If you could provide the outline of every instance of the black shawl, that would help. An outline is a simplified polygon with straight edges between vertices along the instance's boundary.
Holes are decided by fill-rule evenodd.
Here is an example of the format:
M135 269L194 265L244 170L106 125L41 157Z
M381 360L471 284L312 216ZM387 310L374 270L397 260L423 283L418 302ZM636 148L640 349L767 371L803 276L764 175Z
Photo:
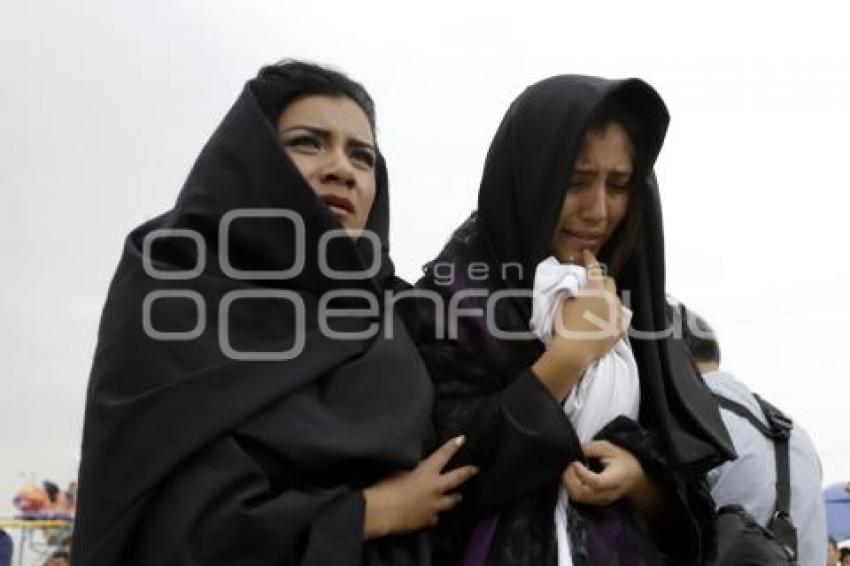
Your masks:
M504 290L531 290L536 265L548 255L583 132L601 104L613 97L639 120L644 159L636 161L633 197L642 199L643 221L639 245L617 274L618 291L630 294L627 304L634 312L632 327L643 332L666 329L663 238L659 197L651 169L663 141L669 118L662 100L651 87L639 80L610 81L586 76L556 76L531 86L513 102L494 137L484 167L477 211L456 231L440 255L428 265L416 288L438 294L446 302L464 292L456 340L451 335L451 309L434 309L434 299L422 296L419 346L435 384L435 423L439 439L465 432L470 438L456 459L457 465L472 463L481 467L481 474L469 483L465 503L450 518L437 547L446 560L456 560L472 523L488 513L499 510L500 520L489 564L548 564L553 560L552 511L560 475L569 461L583 457L574 432L562 409L529 369L544 350L538 339L503 339L486 326L487 297ZM688 501L699 499L703 512L712 509L695 477L734 454L715 404L679 343L671 339L631 339L641 379L640 423L615 422L599 436L628 447L640 460L649 475L669 485L679 499L677 512L687 518L669 538L668 551L682 563L699 560L700 534ZM527 332L531 309L528 297L503 297L489 313L500 331ZM440 316L449 318L446 335L440 338ZM609 250L602 249L601 259L606 261Z
M379 254L363 239L335 238L328 247L328 267L353 273L377 264L374 277L346 281L324 275L316 257L320 235L341 227L315 195L277 142L275 131L250 82L197 159L173 209L135 229L128 238L104 308L87 397L73 561L76 565L282 565L430 564L427 542L424 533L363 543L364 502L361 489L393 473L414 467L433 440L429 421L432 396L430 380L410 338L396 315L384 317L383 291L401 287L388 256L389 202L386 167L380 156L376 167L377 192L367 225L380 239ZM358 291L362 298L337 298L332 307L367 308L370 297L377 305L376 312L328 322L336 332L365 332L363 338L342 340L325 336L317 317L318 301L325 292ZM305 222L301 247L294 222L285 218L239 218L232 220L226 242L219 237L223 217L241 209L294 210ZM205 254L198 258L197 244L183 232L146 241L163 229L189 230L203 238ZM255 272L286 270L303 260L302 269L269 278ZM152 339L150 330L182 334L182 338ZM250 360L251 355L277 352L280 359ZM183 298L150 294L178 289ZM270 298L243 297L259 291Z

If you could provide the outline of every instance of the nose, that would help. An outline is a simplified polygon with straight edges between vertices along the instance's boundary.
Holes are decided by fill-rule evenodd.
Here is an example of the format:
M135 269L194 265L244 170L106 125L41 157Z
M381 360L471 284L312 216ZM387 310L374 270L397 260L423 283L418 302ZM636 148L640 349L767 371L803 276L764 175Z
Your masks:
M354 189L356 182L353 167L347 154L344 148L340 147L336 147L332 150L327 152L327 159L323 166L320 178L323 183L342 185L348 189Z
M590 222L603 222L607 217L607 196L604 184L603 182L595 182L592 186L587 188L583 193L581 202L580 217L584 220Z

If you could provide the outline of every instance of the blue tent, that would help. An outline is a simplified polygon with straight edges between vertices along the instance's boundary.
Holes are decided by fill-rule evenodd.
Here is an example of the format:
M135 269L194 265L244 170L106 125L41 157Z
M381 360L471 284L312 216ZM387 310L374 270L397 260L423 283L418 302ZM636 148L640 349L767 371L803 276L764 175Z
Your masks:
M0 566L10 566L12 562L13 548L13 543L11 538L4 529L0 529Z
M827 515L827 526L828 534L838 541L850 539L850 482L846 483L839 483L831 485L824 490L824 497Z

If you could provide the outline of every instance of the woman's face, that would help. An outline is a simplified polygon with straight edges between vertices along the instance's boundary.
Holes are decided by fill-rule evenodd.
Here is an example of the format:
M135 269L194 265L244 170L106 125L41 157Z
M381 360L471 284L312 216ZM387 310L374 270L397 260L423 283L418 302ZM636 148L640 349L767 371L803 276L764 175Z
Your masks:
M278 118L277 125L278 136L286 152L314 192L352 237L356 237L365 226L375 197L376 187L375 173L376 153L373 132L366 114L357 103L346 97L315 95L297 99L288 105Z
M558 225L552 241L553 254L563 263L583 263L582 250L587 249L596 256L623 220L629 208L631 180L633 168L633 148L627 132L620 124L611 122L598 131L588 131L585 135L575 163L571 180L565 196Z

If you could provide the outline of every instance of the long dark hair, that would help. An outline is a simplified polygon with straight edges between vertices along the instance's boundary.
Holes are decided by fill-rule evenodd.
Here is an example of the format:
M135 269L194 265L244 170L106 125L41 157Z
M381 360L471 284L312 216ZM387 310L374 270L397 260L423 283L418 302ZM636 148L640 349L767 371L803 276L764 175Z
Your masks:
M611 124L618 124L626 131L632 146L633 171L630 182L630 199L625 217L600 252L600 259L605 262L609 273L616 277L633 253L642 245L641 230L644 214L646 185L649 172L647 151L641 124L624 103L614 96L600 105L587 125L586 132L602 132Z
M359 105L366 115L373 132L375 131L375 105L370 95L364 87L341 72L311 63L289 59L284 59L274 64L263 67L252 84L253 91L264 113L271 122L275 123L283 110L297 98L312 95L322 95L334 97L344 96L349 98Z

